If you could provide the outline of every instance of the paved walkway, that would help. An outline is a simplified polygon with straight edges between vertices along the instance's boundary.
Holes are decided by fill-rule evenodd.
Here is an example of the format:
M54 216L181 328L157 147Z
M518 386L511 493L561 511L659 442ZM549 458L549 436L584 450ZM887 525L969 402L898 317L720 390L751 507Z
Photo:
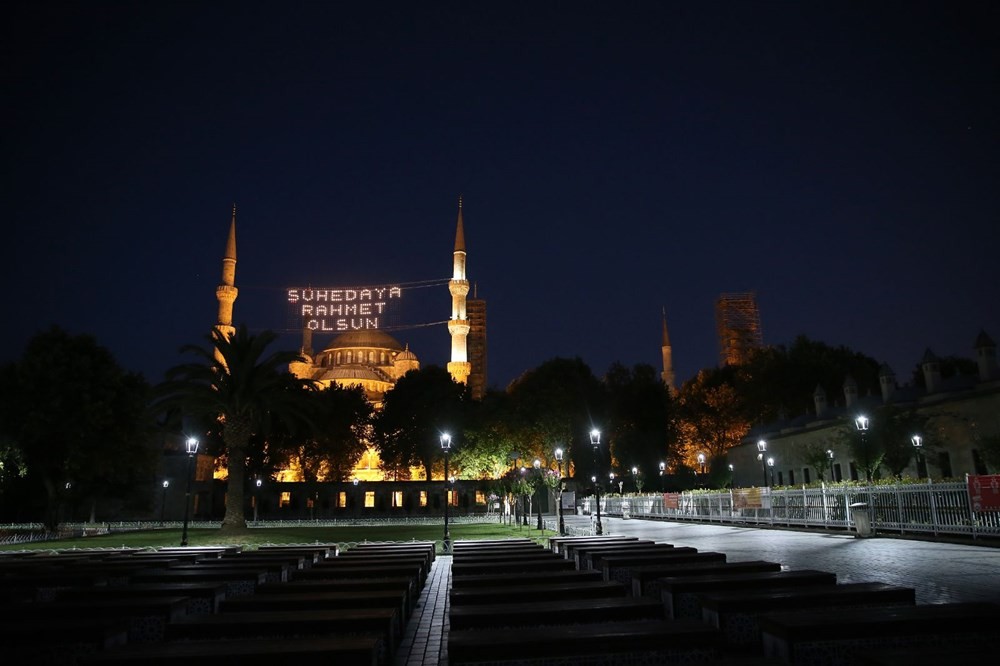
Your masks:
M789 569L817 569L836 573L839 582L881 582L914 588L919 604L971 601L1000 602L1000 548L880 537L861 539L845 533L824 533L612 518L602 519L605 534L629 535L675 545L725 553L729 562L760 559L778 562ZM437 556L415 611L406 628L395 666L447 666L448 602L452 556ZM590 517L566 516L566 526L586 527Z
M448 617L452 556L437 555L432 565L431 570L414 611L406 627L400 647L395 659L395 666L447 665L447 639L449 623Z

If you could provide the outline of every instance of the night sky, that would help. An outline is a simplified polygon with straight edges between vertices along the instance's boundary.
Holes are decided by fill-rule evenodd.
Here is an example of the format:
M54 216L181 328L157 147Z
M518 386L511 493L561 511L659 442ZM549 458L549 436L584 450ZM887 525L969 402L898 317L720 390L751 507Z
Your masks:
M17 359L31 335L55 322L73 333L92 333L126 367L154 381L182 359L180 345L202 341L217 317L215 296L233 201L239 207L236 323L281 332L283 346L297 349L301 335L289 329L284 288L409 283L450 278L458 196L463 196L469 277L488 304L489 384L500 387L549 358L580 356L600 376L613 361L660 365L661 308L666 308L678 383L719 362L713 304L720 293L756 291L765 344L790 343L799 333L887 361L903 382L929 346L936 354L974 357L973 342L981 328L1000 341L997 268L1000 209L1000 11L996 2L272 2L98 2L21 2L3 11L2 54L2 362ZM392 332L427 364L446 365L451 343L444 322L451 312L446 286L409 290Z

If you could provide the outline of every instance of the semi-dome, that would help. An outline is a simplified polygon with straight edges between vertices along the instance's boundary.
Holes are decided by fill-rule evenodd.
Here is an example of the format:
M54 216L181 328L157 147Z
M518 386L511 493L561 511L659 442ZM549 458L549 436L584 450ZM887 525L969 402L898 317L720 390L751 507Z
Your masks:
M341 349L364 348L384 349L401 352L404 348L402 344L390 335L379 329L366 329L345 332L339 335L330 342L325 351Z
M387 375L376 368L370 366L356 365L349 366L336 366L328 370L318 378L322 381L334 381L346 386L351 385L355 382L369 381L390 383L393 381Z

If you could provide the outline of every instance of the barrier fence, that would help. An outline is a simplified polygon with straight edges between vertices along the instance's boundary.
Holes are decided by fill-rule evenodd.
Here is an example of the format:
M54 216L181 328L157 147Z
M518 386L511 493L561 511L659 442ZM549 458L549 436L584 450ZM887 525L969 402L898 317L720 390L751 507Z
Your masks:
M751 525L767 525L861 530L868 526L875 532L970 536L1000 536L1000 511L974 511L967 484L962 482L946 483L804 487L797 489L745 488L708 492L702 491L601 497L601 514L615 517L698 521ZM594 499L592 495L582 500L583 512L594 516Z

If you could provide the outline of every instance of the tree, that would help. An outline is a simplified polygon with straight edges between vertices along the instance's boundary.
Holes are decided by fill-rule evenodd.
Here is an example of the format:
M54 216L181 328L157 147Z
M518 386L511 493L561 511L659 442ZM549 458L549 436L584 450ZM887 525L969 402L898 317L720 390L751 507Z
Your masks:
M828 474L831 481L833 481L833 468L834 462L829 453L832 449L832 442L813 442L803 448L800 457L801 461L804 465L815 469L820 481L824 480Z
M33 488L42 489L45 524L52 529L57 524L60 504L70 490L74 498L90 501L92 519L96 502L100 498L126 498L134 494L136 487L151 486L156 454L151 445L153 423L147 408L150 387L140 375L128 372L119 366L110 352L88 335L73 336L56 326L31 338L20 360L0 370L0 435L4 469L11 465L13 477L25 476Z
M306 394L312 428L307 437L291 437L281 449L281 460L284 467L295 466L300 470L304 481L315 481L321 479L336 481L346 481L365 451L370 434L373 408L360 385L348 388L333 384L327 387L315 387Z
M408 371L384 396L382 409L373 420L373 441L379 450L383 469L395 469L422 466L425 471L425 480L431 480L433 463L441 457L440 435L447 432L455 438L463 431L466 387L456 382L446 370L437 366L428 366L417 370Z
M471 402L468 407L466 425L463 446L451 457L455 468L461 470L461 477L475 479L500 479L510 467L512 453L516 448L515 434L510 424L511 401L505 393L497 391L488 391L481 401Z
M553 458L554 449L561 446L566 452L566 466L578 475L588 477L595 473L593 456L588 433L594 428L607 430L608 424L607 397L603 386L580 358L569 359L555 358L523 374L507 388L512 404L512 421L519 452L524 459L539 458L549 465ZM606 469L607 465L610 437L605 433L601 439L599 468Z
M639 476L659 474L659 463L676 458L678 440L675 418L673 411L674 404L669 391L652 366L643 364L636 365L631 370L616 362L610 368L604 379L609 399L611 413L609 427L610 440L614 443L613 456L618 473L630 472L634 466L639 470Z
M714 460L723 457L726 451L740 442L750 429L750 422L746 412L745 403L734 386L733 365L719 370L704 370L683 385L678 395L679 421L679 434L684 453L690 466L697 453L705 453L707 458Z
M278 419L286 424L307 422L305 383L286 372L288 364L300 358L296 352L280 351L265 355L268 346L278 338L273 332L267 331L252 336L243 324L231 337L214 328L207 338L210 346L185 345L180 351L196 355L197 361L177 366L167 371L166 381L157 388L159 408L164 409L179 407L188 415L219 423L227 461L227 492L226 509L222 527L223 531L241 531L246 529L245 508L244 503L247 459L252 438L259 448Z

